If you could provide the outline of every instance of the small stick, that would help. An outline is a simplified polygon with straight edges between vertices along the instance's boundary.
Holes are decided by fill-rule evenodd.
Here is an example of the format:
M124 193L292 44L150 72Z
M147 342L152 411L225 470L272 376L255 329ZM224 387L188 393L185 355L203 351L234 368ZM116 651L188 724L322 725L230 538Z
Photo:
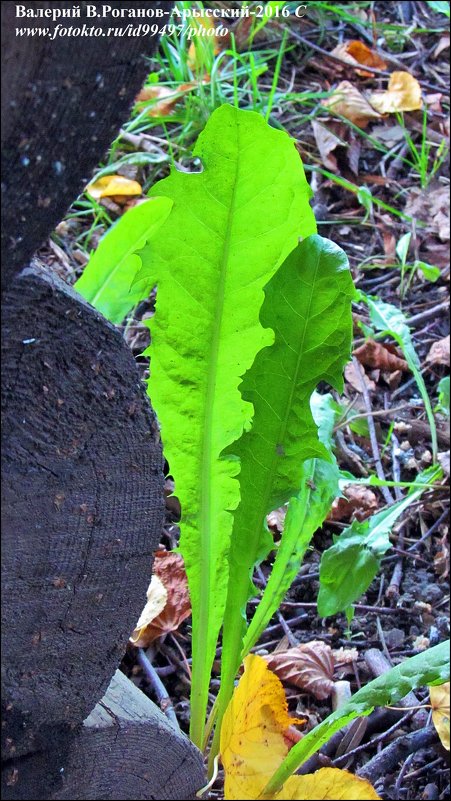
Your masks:
M333 760L334 766L339 767L347 762L352 757L368 749L373 746L383 742L387 739L413 717L415 711L411 710L394 724L379 735L375 737L369 742L364 743L356 747L352 750Z
M298 645L298 641L291 631L291 630L288 624L281 614L280 610L277 610L277 615L279 622L284 632L288 639L290 646L294 647ZM264 587L266 587L267 582L262 570L259 566L256 571L258 576Z
M356 775L373 783L381 776L390 773L401 760L406 758L410 754L434 744L438 738L437 732L433 726L429 726L399 738L385 748L358 771Z
M142 648L138 648L138 660L142 667L155 693L161 709L177 730L180 730L179 724L172 705L172 702L168 695L166 690L157 673L146 654Z
M380 480L386 481L386 479L381 460L373 418L369 415L367 418L371 444L376 471ZM368 412L372 412L370 397L365 382L365 377L360 364L354 356L352 362L360 380L362 391L363 399ZM381 491L387 504L391 505L395 502L387 486L381 486Z

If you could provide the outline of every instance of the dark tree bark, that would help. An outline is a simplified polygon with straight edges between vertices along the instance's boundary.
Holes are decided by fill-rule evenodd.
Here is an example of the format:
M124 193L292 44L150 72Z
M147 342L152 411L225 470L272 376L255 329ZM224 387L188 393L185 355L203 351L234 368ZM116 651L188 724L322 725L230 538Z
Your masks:
M141 697L147 714L138 721L127 708L129 701L133 710L138 701L124 691L124 718L101 730L83 723L108 686L145 599L153 550L158 546L163 520L163 486L162 455L155 421L129 351L116 330L58 278L30 259L83 187L124 120L149 68L142 56L154 52L158 38L16 38L15 27L50 25L48 20L14 19L16 3L2 4L3 90L2 343L3 367L2 400L3 419L2 484L3 539L2 560L3 602L2 779L4 798L88 798L188 798L202 782L201 757L189 743L163 727L150 700ZM113 2L113 8L171 8L171 3ZM25 8L72 8L73 2L27 2ZM106 796L99 760L108 760L110 787ZM105 28L127 24L127 20L95 19L95 25ZM86 3L81 2L81 20L63 20L64 24L82 24ZM152 787L163 788L167 783L170 795L153 795ZM147 775L137 778L140 761L146 762Z

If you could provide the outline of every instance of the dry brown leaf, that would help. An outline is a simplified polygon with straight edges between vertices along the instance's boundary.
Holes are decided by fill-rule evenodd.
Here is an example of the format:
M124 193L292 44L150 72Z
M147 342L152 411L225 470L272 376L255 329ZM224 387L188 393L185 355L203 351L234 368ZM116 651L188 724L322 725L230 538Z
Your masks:
M427 225L427 230L432 233L436 234L442 242L449 242L450 236L450 197L449 188L440 184L435 186L430 185L427 190L412 189L407 200L404 212L415 219L424 221ZM433 250L436 246L434 242L431 258L431 263L437 264L437 258L434 257ZM449 264L449 250L447 253L447 261Z
M365 65L371 68L385 70L387 66L386 62L375 52L362 42L358 40L349 40L337 45L331 53L333 55L352 65ZM356 69L356 73L364 77L372 77L372 73L364 70Z
M378 501L374 492L366 486L349 484L343 490L344 497L337 498L333 501L331 509L328 516L328 520L335 521L344 521L363 520L373 514L378 508Z
M270 512L266 519L269 528L273 529L279 532L282 532L284 528L284 523L287 511L287 506L282 506L277 509Z
M394 347L377 342L369 337L365 343L354 351L353 354L363 366L375 369L380 369L387 372L393 372L400 370L407 373L409 369L407 362L398 356Z
M162 550L156 553L153 568L154 575L152 581L156 578L163 585L167 597L164 605L152 618L147 614L147 624L141 624L139 635L139 642L136 641L136 630L131 637L135 645L146 647L155 640L173 631L177 630L180 625L191 613L191 609L186 574L182 557L179 554Z
M450 450L442 452L437 454L437 459L446 477L450 478ZM449 435L449 427L448 429L448 437Z
M153 575L147 591L147 602L139 618L135 628L129 640L137 647L147 647L152 640L148 640L147 629L152 622L163 610L167 601L168 594L166 589L158 576Z
M440 540L441 548L434 557L434 568L437 575L444 579L448 577L450 570L450 554L448 532L446 532Z
M334 672L334 663L331 647L321 641L313 641L289 649L285 651L280 651L265 657L269 667L283 681L298 687L314 695L317 699L322 700L330 696L334 686L333 676Z
M348 81L342 81L337 87L331 96L321 103L332 113L344 117L361 128L365 128L371 120L380 120L381 116L378 112L374 110L365 98L353 84Z
M162 117L169 116L174 112L177 101L185 94L190 92L199 86L199 82L195 81L191 81L174 87L169 87L158 84L151 85L143 87L135 99L135 103L144 102L156 100L149 109L148 115L152 117ZM206 75L200 82L204 84L209 82L209 79Z
M449 752L450 748L450 681L441 685L430 687L430 698L432 709L432 720L443 745Z
M442 35L433 53L433 58L435 59L446 49L450 48L450 34L449 33Z
M134 196L142 194L142 187L137 181L129 179L121 175L115 174L102 177L87 186L86 190L92 197L96 199L119 196Z
M391 74L387 90L383 92L376 92L371 94L369 98L369 102L376 110L382 114L412 111L417 110L422 108L422 101L421 88L418 82L410 73L403 71L396 71Z
M314 120L311 122L316 143L324 166L328 169L334 172L337 171L337 161L335 156L331 155L333 151L336 147L345 145L345 143L328 128Z
M358 393L362 393L362 384L360 378L360 373L358 373L353 363L350 362L346 365L344 373L347 384L348 382ZM364 371L362 371L366 387L370 390L374 390L376 386L375 382L370 379Z
M426 363L434 365L440 364L450 366L450 335L449 335L433 343L426 357Z

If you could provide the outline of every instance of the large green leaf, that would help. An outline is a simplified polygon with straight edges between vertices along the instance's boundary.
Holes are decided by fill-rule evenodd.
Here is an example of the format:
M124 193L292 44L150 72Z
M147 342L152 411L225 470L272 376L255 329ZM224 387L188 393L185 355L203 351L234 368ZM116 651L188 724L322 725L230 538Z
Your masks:
M395 704L412 690L425 685L441 684L449 680L450 673L449 658L449 640L406 660L371 682L354 694L349 702L337 710L304 736L291 750L266 787L261 797L270 796L276 793L293 772L297 769L339 730L355 718L370 714L376 706Z
M74 285L76 290L112 323L119 324L136 304L148 294L147 289L132 287L136 274L141 267L141 259L136 253L166 220L172 207L172 201L165 197L158 197L140 204L127 211L104 236L88 262L81 277Z
M418 476L416 484L420 487L413 490L402 500L362 521L355 521L336 538L336 542L322 554L320 566L320 589L318 599L318 613L324 617L331 616L350 607L368 588L379 570L382 557L391 546L390 535L393 526L402 513L415 501L419 498L430 482L439 476L441 468L433 467L426 470Z
M241 385L243 398L254 405L253 427L232 448L241 461L241 501L235 515L230 554L230 577L223 633L222 682L218 715L220 720L233 690L233 679L239 665L246 622L245 613L253 568L272 548L272 540L264 526L265 515L298 494L300 488L304 460L317 458L330 459L327 449L319 440L310 407L310 397L318 382L323 380L340 390L342 386L342 368L349 358L352 332L351 303L354 291L346 254L330 241L315 235L303 241L287 259L266 288L260 322L276 331L274 344L260 352Z
M241 377L253 362L257 352L273 340L273 332L265 329L259 319L264 286L297 243L299 236L307 236L315 230L314 218L308 202L310 191L294 143L285 133L271 129L257 113L241 111L226 105L213 112L193 152L203 163L202 173L188 174L175 171L154 186L151 195L168 197L174 203L170 216L139 254L144 264L136 279L148 286L157 283L157 309L150 326L152 338L149 393L161 424L163 444L182 507L180 548L186 564L193 611L193 647L191 737L199 746L202 741L211 666L224 610L228 577L227 555L232 527L232 511L240 503L237 456L222 453L249 426L252 413L251 399L243 399L238 388Z

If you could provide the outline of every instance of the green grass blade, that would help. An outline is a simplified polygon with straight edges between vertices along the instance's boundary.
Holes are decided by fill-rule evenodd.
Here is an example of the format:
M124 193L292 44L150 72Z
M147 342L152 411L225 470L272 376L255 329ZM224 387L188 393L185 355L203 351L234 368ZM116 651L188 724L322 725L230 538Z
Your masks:
M73 287L112 323L119 324L139 301L147 296L147 289L132 287L135 276L142 265L140 256L135 252L144 246L149 237L153 235L168 217L173 203L166 197L158 197L135 206L125 213L101 240L86 266L82 275Z
M193 611L191 738L201 746L205 721L211 667L226 600L228 576L227 555L232 527L232 510L239 504L238 460L222 452L241 436L251 417L253 406L242 398L238 388L240 378L251 365L257 352L272 341L272 331L264 330L258 316L264 296L263 288L299 239L315 230L314 218L308 202L310 192L294 142L284 133L271 129L259 115L223 105L212 114L193 152L203 162L203 171L194 175L174 171L152 189L152 195L166 196L174 202L170 217L140 254L144 267L136 279L158 284L156 313L150 324L152 337L149 393L161 424L163 443L182 509L180 549L186 564Z
M241 385L243 398L254 405L253 426L231 450L241 459L241 502L235 514L230 553L230 576L223 634L221 701L219 701L219 721L230 698L235 674L239 666L245 627L245 607L250 594L253 568L272 548L272 540L264 526L266 514L296 495L301 485L302 462L310 458L330 459L326 447L319 441L309 402L313 389L322 379L339 389L342 385L342 369L349 357L352 330L351 303L354 292L346 255L331 242L318 236L311 236L300 244L284 263L265 290L266 296L261 315L261 323L275 330L275 345L260 352Z
M272 616L279 606L297 575L307 549L314 534L324 521L330 509L333 500L339 493L338 485L339 471L337 466L320 459L315 459L304 462L301 492L290 500L284 524L284 528L274 564L265 590L244 638L241 661L258 640Z
M262 793L261 798L274 795L297 769L339 730L357 717L365 716L371 713L375 707L395 704L412 690L427 685L441 684L449 680L450 673L449 662L449 640L406 660L371 682L354 694L349 702L330 715L321 723L303 737L291 750Z

